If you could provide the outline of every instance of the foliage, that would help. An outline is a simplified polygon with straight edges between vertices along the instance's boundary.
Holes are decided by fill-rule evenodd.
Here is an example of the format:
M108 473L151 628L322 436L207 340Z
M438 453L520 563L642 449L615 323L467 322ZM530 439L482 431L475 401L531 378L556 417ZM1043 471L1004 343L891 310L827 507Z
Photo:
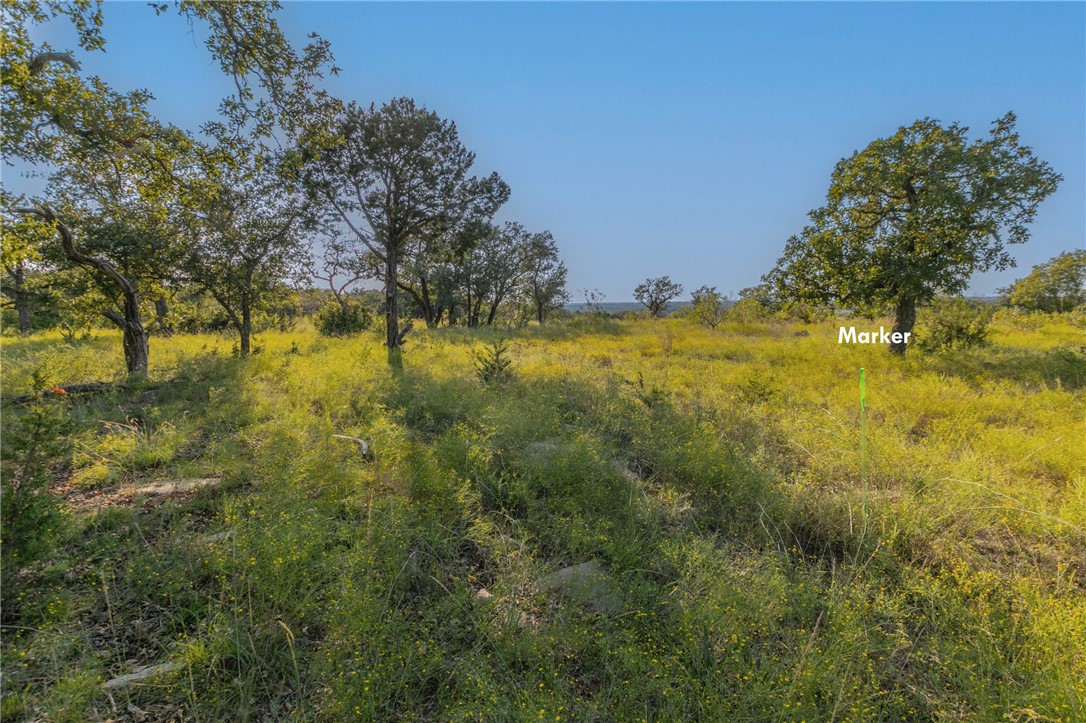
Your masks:
M204 155L206 174L212 182L188 203L185 216L188 253L183 263L188 279L212 296L223 309L239 336L241 356L249 353L255 317L273 304L274 294L291 274L300 270L291 266L303 251L302 237L309 223L301 198L278 172L276 157L262 152L255 146L240 148L235 142L229 157L222 148Z
M764 278L783 299L833 305L868 314L880 313L887 304L894 307L896 331L912 331L916 307L940 294L960 294L974 272L1005 269L1013 263L1005 245L1026 242L1039 204L1054 191L1061 177L1018 141L1013 113L994 122L988 138L969 142L966 128L955 124L944 126L932 119L922 119L840 161L832 174L826 205L809 213L811 222L800 235L791 237L776 268ZM905 344L891 344L891 351L904 353Z
M1035 266L1029 275L1017 281L1010 287L1000 291L1007 295L1009 304L1028 310L1047 312L1064 313L1086 303L1086 249L1062 253L1045 263Z
M20 587L14 579L25 566L49 555L63 519L57 499L46 489L52 480L51 466L65 453L66 433L71 423L63 402L50 400L35 404L23 413L5 412L3 442L2 469L2 538L0 542L2 557L4 608L5 618L13 615L10 606L18 607L16 593Z
M692 293L692 309L690 313L693 319L714 329L723 321L727 310L727 299L718 292L715 287L703 286Z
M682 285L672 282L668 276L651 278L634 288L634 298L640 303L645 305L652 317L660 317L666 309L669 302L680 295L683 289Z
M728 308L725 314L726 321L747 324L767 321L773 317L773 312L757 298L748 296L739 300Z
M504 338L498 338L478 350L473 350L472 355L475 366L476 375L485 385L499 385L507 383L513 379L512 359L507 356L508 346Z
M372 104L368 110L351 103L336 120L336 142L298 156L295 167L314 202L336 216L355 235L355 241L375 257L385 288L386 343L391 364L397 365L405 329L400 329L398 299L400 266L411 240L440 238L459 228L468 228L488 220L509 195L509 188L496 173L482 179L468 176L475 156L461 144L455 125L407 98L398 98L378 108Z
M318 332L323 336L337 337L348 336L362 332L370 328L373 318L368 308L360 302L354 301L347 301L345 305L334 301L328 303L318 311L314 318L314 323Z
M929 312L924 322L917 328L916 343L918 347L926 351L936 352L983 345L987 343L993 310L990 306L982 302L972 302L961 297L944 297L935 300L929 307Z
M564 304L571 299L566 287L567 269L563 261L559 258L557 245L549 231L534 235L530 241L526 261L527 269L524 283L523 296L531 305L535 319L541 325L549 316L562 309Z
M826 320L834 316L834 311L831 307L821 304L793 301L781 304L779 315L787 319L800 321L804 323L813 323Z

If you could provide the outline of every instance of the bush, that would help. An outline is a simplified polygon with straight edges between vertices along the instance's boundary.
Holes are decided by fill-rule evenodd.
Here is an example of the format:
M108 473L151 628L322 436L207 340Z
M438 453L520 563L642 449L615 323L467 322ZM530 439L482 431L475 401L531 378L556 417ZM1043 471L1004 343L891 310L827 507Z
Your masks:
M472 354L474 361L477 375L482 382L487 385L504 383L512 379L512 360L505 356L508 349L505 340L500 338L478 350L474 350Z
M725 315L725 321L736 323L755 323L768 321L774 312L752 296L740 300L727 309Z
M52 542L59 530L62 518L58 503L46 488L51 480L50 463L63 453L70 417L62 401L52 400L39 403L20 415L5 413L2 464L0 468L0 516L4 520L0 532L0 558L5 614L9 609L8 595L17 588L11 580L25 566L48 555L52 548Z
M314 320L317 330L321 335L336 337L348 336L362 332L369 328L372 321L372 315L366 307L356 302L349 302L346 307L341 306L337 301L326 305L316 313Z
M936 352L957 348L965 348L984 345L987 341L992 313L991 307L981 302L971 302L961 297L948 297L935 300L928 308L916 333L916 344L922 350Z

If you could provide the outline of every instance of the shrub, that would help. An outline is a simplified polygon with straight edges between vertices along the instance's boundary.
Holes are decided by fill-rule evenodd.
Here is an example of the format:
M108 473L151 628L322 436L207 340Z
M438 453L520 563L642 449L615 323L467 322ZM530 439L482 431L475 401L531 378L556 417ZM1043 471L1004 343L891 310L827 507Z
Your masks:
M684 308L695 321L715 329L724 319L727 309L727 299L718 292L715 287L703 286L692 293L692 305Z
M916 333L916 345L926 351L937 352L957 348L965 348L983 345L987 342L992 311L988 305L980 302L971 302L961 297L947 297L934 300L928 309Z
M0 469L0 516L4 520L0 532L0 554L2 566L2 586L6 611L9 593L19 587L11 583L13 576L27 565L48 555L62 519L57 500L45 489L51 480L50 463L63 452L70 418L63 402L52 400L38 403L20 415L5 413L2 462Z
M321 335L336 337L348 336L362 332L369 328L372 321L372 315L366 307L356 302L349 302L345 307L337 303L329 303L317 312L314 319L317 330Z
M834 316L834 310L829 306L804 302L791 302L782 304L782 308L779 314L783 319L798 321L805 323L816 323L830 319Z
M740 300L728 308L725 314L725 320L730 322L741 323L748 323L763 322L769 320L773 313L770 309L753 297L749 297Z
M512 360L507 357L508 346L504 339L499 338L481 349L472 351L477 376L485 385L500 384L510 381L513 375L512 367Z

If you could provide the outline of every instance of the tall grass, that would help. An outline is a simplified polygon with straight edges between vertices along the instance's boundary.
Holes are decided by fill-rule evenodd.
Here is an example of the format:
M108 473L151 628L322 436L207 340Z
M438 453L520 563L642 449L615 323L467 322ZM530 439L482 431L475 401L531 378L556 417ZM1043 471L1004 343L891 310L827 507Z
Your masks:
M1086 715L1086 602L1080 576L1086 557L1085 358L1078 333L1051 323L1036 331L996 327L990 348L894 358L881 349L837 345L835 325L723 325L713 332L666 319L505 331L515 374L502 385L485 385L476 375L473 353L498 333L443 329L409 336L403 374L389 374L377 338L320 339L308 332L263 335L261 353L240 361L220 337L172 337L153 344L151 386L70 400L72 455L55 463L58 486L91 494L181 477L220 477L220 484L167 502L121 501L105 511L73 511L69 534L52 558L21 573L16 603L4 612L4 718L105 719L135 708L161 718L180 712L195 719L716 720L1076 720ZM118 340L107 334L80 347L44 337L4 342L3 394L29 393L36 385L119 378ZM561 568L591 560L606 571L606 601L547 591L538 581ZM856 369L867 369L870 446L869 515L862 516ZM177 669L107 696L100 683L140 664L177 662ZM347 436L366 440L375 455L369 460ZM5 405L5 425L20 412Z

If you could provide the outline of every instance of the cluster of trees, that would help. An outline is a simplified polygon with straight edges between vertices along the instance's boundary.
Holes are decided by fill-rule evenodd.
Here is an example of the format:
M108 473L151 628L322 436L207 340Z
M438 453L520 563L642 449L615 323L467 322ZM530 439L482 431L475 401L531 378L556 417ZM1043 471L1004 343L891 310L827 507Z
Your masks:
M1000 292L1011 305L1031 311L1038 311L1050 313L1066 313L1086 304L1086 250L1078 250L1060 254L1047 262L1034 267L1031 273Z
M149 313L163 331L170 327L170 304L197 295L212 299L238 335L241 355L249 354L256 321L281 299L288 279L323 279L340 308L350 310L353 286L367 278L381 282L389 362L397 366L410 322L400 320L402 308L428 323L493 324L502 305L521 304L540 322L565 301L565 269L550 233L531 233L518 224L494 225L493 216L510 194L499 175L473 176L474 156L460 141L455 124L407 98L367 107L334 98L320 88L324 75L337 73L328 43L314 35L301 51L291 46L275 21L276 4L187 1L153 5L160 15L174 9L203 31L209 54L233 80L237 92L221 100L219 116L203 125L197 135L161 122L149 113L147 91L117 92L100 78L83 76L75 54L32 41L32 26L58 17L72 22L85 53L105 47L98 5L40 0L14 4L3 15L2 95L6 111L2 137L3 157L49 171L49 184L40 198L17 197L4 189L3 288L23 330L30 329L35 300L46 288L99 305L100 314L122 330L126 365L131 375L147 372Z

